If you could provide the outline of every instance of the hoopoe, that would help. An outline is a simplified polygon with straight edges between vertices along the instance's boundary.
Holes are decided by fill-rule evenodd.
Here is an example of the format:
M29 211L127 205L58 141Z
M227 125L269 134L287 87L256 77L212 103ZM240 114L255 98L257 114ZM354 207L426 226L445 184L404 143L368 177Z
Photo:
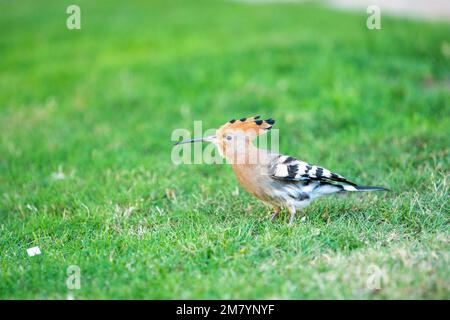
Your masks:
M259 116L247 118L242 118L238 120L231 120L219 128L213 136L191 139L181 141L175 144L180 144L205 141L214 143L217 147L219 152L231 165L240 184L251 194L273 208L272 220L276 219L283 208L287 209L290 213L289 225L293 224L296 212L306 207L314 200L323 196L341 192L389 190L383 187L365 186L357 185L342 176L327 169L301 161L289 156L273 153L267 150L259 149L252 143L256 137L270 130L275 122L273 119L261 120Z

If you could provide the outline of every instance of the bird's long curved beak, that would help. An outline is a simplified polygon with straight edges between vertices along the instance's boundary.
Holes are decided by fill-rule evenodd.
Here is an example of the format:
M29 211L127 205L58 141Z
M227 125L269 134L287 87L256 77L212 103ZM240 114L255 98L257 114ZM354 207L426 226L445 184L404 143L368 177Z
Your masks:
M216 136L208 136L206 137L205 137L189 139L177 142L175 145L186 144L186 143L201 142L215 142L216 140Z

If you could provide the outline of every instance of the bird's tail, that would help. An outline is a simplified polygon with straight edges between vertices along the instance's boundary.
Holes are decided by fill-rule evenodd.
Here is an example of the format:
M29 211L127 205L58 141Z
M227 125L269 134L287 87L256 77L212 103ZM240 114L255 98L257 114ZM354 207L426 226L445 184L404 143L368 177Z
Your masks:
M344 185L343 187L345 191L366 191L364 192L373 191L391 191L388 189L383 187L375 186L368 186L350 185Z

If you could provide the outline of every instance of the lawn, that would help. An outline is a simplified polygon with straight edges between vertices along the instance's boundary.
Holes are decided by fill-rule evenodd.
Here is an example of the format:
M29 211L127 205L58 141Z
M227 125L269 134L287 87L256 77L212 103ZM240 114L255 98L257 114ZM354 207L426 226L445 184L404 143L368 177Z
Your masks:
M0 25L0 299L144 299L205 298L254 299L372 299L450 299L449 165L450 127L450 24L382 17L382 30L367 30L366 13L334 11L314 4L251 4L234 1L142 1L112 2L77 1L81 9L81 30L66 29L68 1L27 1L1 1ZM280 152L333 170L359 183L387 186L392 192L337 196L319 200L305 211L306 219L289 228L287 214L271 223L269 209L238 187L229 165L174 165L171 160L173 130L179 128L193 129L193 120L203 120L203 128L216 128L230 119L258 115L275 118L280 137ZM70 265L80 266L81 289L70 289L66 286L67 270ZM42 253L29 258L25 249L38 245Z

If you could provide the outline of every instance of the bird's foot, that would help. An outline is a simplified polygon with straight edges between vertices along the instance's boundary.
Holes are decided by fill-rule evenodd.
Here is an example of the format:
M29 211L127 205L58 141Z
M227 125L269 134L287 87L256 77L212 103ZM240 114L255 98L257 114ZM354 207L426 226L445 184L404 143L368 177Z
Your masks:
M292 207L294 208L289 208L290 216L289 222L289 226L293 226L295 218L296 210L296 208Z
M280 213L280 210L278 209L276 210L275 210L271 218L271 221L275 221Z
M289 226L293 226L294 224L295 217L295 213L293 214L291 214L289 221Z

